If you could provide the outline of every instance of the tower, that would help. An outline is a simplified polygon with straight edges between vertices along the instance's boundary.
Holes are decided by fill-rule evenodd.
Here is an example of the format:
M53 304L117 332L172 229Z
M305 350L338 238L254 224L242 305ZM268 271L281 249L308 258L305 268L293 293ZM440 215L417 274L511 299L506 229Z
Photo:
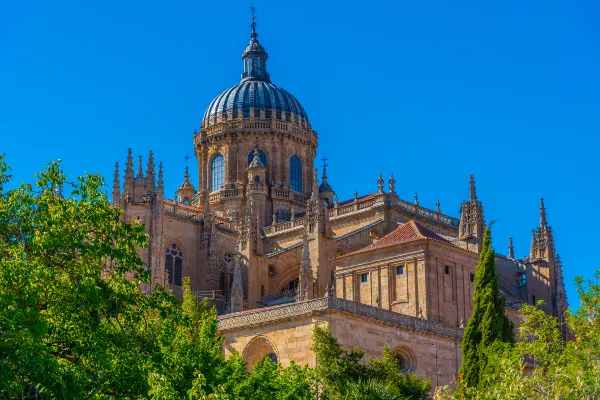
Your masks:
M557 266L555 257L556 251L555 251L552 228L548 225L546 211L543 197L540 200L540 225L536 228L532 230L532 237L529 260L530 270L527 279L527 285L529 301L534 304L541 299L545 303L543 307L546 311L556 316L558 315L557 290L558 281L557 276Z
M463 201L461 208L461 212L459 226L459 238L463 244L467 249L474 250L479 253L483 243L483 238L486 227L482 203L477 199L475 185L475 180L473 174L470 177L470 196L468 201Z

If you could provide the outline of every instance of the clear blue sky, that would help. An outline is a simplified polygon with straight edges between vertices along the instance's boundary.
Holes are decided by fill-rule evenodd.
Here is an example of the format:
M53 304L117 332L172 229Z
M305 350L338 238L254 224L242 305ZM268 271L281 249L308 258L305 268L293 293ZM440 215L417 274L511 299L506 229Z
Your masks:
M420 203L433 209L439 198L443 211L457 217L460 201L468 196L468 175L474 173L487 220L498 219L494 227L494 246L505 255L509 236L514 236L517 257L528 255L531 231L539 222L539 197L544 196L558 251L562 256L571 305L577 307L572 283L574 275L590 275L600 265L596 251L599 186L600 112L600 3L591 0L471 1L378 1L257 1L259 38L269 53L268 69L274 82L294 94L302 103L320 137L319 157L328 156L330 181L342 199L376 190L377 174L394 172L400 197L411 200L418 191ZM0 152L6 153L17 182L28 181L50 160L61 158L68 175L75 176L85 171L102 173L110 182L115 161L124 163L128 147L145 156L151 148L165 164L166 192L171 195L182 180L185 154L192 154L192 132L199 127L206 105L221 91L238 82L242 67L240 57L249 35L249 1L30 1L4 0L0 6Z

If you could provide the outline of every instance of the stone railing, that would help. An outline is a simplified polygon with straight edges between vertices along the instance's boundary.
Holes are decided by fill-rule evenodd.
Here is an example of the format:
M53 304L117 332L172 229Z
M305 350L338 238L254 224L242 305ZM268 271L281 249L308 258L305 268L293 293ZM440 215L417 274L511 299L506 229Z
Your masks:
M317 144L318 140L317 135L311 129L300 126L295 123L269 120L242 120L238 121L220 121L206 130L206 136L210 136L220 134L227 131L234 130L270 129L288 133L306 138ZM194 137L198 138L199 134Z
M204 209L196 207L173 201L174 200L164 199L163 202L163 209L165 212L189 218L193 220L202 220L204 217ZM230 229L236 229L233 223L227 219L213 213L212 217L216 224L223 226Z
M209 193L209 201L212 203L218 202L224 199L236 197L241 197L241 190L237 188L232 188L234 189L223 189Z
M258 309L224 315L219 317L219 331L246 327L304 315L319 311L324 312L331 310L340 311L397 325L407 328L423 331L457 339L463 338L463 329L433 321L402 314L376 307L365 305L357 302L331 297L325 297L318 299Z
M261 191L265 192L267 191L267 187L266 184L262 183L248 183L247 188L248 191Z
M274 225L267 226L262 228L262 232L266 235L280 232L295 228L296 227L303 226L306 222L306 215L301 217L292 219L292 220L281 222Z
M277 293L269 294L265 295L261 297L261 302L264 304L268 304L268 303L277 301L285 299L295 299L296 297L296 290L292 289L288 289Z
M389 205L399 207L404 210L410 213L421 216L425 218L437 221L454 227L458 227L459 223L459 219L454 218L436 211L431 210L418 205L413 203L408 202L403 200L397 199L389 202Z
M197 207L192 206L188 205L168 199L163 199L163 208L165 212L171 213L187 217L198 220L203 218L204 214L204 210Z

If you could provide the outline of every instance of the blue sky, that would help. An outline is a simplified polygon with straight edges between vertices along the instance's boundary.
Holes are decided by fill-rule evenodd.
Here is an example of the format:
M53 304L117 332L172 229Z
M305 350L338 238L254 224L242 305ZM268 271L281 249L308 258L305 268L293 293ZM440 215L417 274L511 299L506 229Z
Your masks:
M481 2L313 1L291 2L256 0L259 38L269 53L268 69L274 82L294 94L302 103L320 137L318 158L329 157L328 179L342 199L376 190L377 173L395 173L399 195L411 201L417 191L421 205L432 208L440 199L442 211L458 217L459 203L468 196L468 174L474 174L488 222L494 218L494 246L505 255L509 236L514 236L517 257L528 255L532 227L539 225L539 197L544 196L558 251L562 256L571 306L577 306L572 283L574 275L590 276L599 265L597 254L596 224L599 185L600 112L600 2L567 0ZM6 0L0 6L0 152L6 153L17 182L28 181L50 160L61 158L69 176L98 171L111 182L115 160L123 166L129 146L137 156L153 149L157 158L165 163L166 193L173 193L182 180L186 154L192 155L192 134L212 97L239 81L242 65L240 57L249 35L249 1L29 1Z

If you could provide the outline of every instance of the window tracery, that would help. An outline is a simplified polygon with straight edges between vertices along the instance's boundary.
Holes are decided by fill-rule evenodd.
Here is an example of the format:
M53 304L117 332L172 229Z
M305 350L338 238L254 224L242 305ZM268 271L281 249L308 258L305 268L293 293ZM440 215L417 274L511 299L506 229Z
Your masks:
M183 258L183 254L176 244L172 243L166 250L165 259L165 267L167 275L167 280L170 285L182 286L182 276Z

